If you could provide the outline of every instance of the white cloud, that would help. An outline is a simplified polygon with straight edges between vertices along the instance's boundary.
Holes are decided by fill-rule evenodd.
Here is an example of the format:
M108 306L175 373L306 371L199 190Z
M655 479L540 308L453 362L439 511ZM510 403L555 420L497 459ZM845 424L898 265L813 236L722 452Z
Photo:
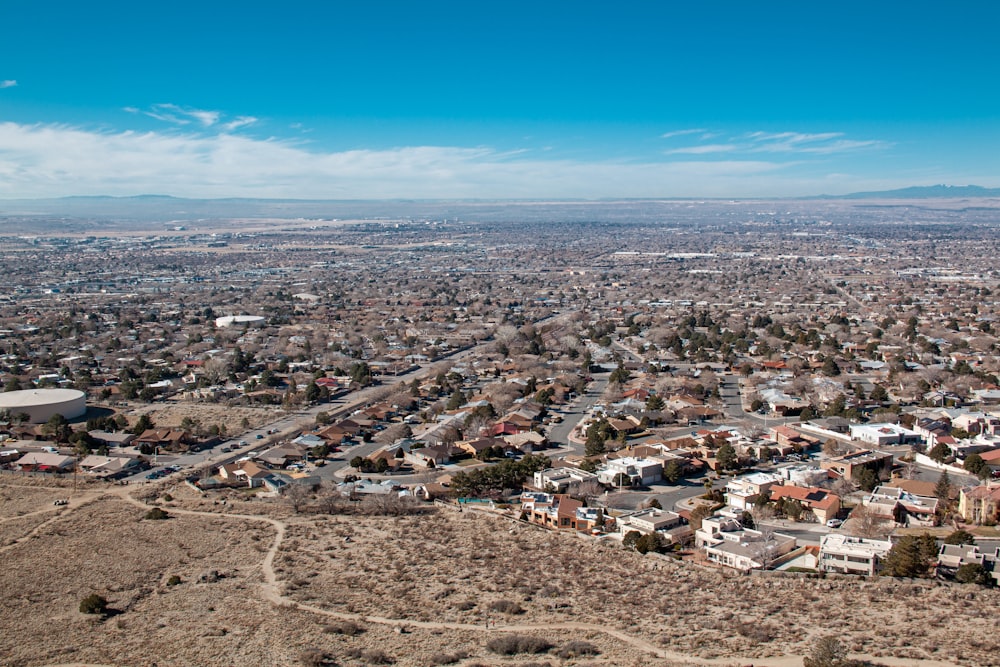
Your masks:
M486 147L413 146L382 150L319 151L299 143L271 139L263 140L231 133L101 132L67 126L0 122L0 198L43 197L83 194L133 195L151 192L193 197L405 198L501 198L594 197L758 196L810 194L816 190L797 183L790 164L763 160L593 161L542 158L541 152L499 151Z
M258 119L251 116L238 116L233 120L220 124L224 117L223 113L219 111L190 108L170 103L153 104L148 110L141 110L145 115L164 122L182 126L194 124L206 128L212 128L217 126L224 131L230 131L256 123ZM134 107L125 107L126 111L136 113L140 111Z
M693 155L732 152L740 149L742 147L737 144L705 144L673 149L664 152L667 154L689 154Z
M258 122L257 118L250 116L239 116L239 117L220 126L224 131L229 132L239 128L248 126Z
M665 154L707 155L717 153L729 153L822 154L826 155L868 149L883 149L892 145L888 142L877 140L856 140L844 138L844 132L807 133L793 132L771 132L758 131L730 137L723 143L699 143L667 150ZM704 132L697 138L704 142L722 136L722 133L699 130L674 132L670 136L677 136Z
M7 80L0 80L0 89L15 87L18 85L17 81L12 79Z
M676 158L640 161L557 159L544 150L497 150L489 147L407 146L382 150L323 151L300 141L255 138L229 130L250 125L255 119L240 116L228 122L217 121L206 132L201 120L166 107L158 111L186 122L165 132L101 131L63 125L0 123L0 198L45 197L85 194L129 195L159 193L190 197L274 197L342 199L431 198L766 197L846 192L873 189L871 181L842 174L847 166L816 158L817 154L888 145L880 142L850 140L844 137L775 133L724 143L704 143L672 150ZM910 183L878 183L879 187L895 187ZM772 150L753 150L767 144Z
M691 129L687 129L671 131L660 135L660 138L667 139L675 137L708 132L707 130L700 128L695 128Z

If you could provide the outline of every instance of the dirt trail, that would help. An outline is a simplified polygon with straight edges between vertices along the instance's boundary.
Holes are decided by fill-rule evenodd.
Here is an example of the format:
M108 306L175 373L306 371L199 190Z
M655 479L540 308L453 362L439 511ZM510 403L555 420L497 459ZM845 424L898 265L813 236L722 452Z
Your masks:
M55 506L0 520L0 524L29 517L47 514L53 514L53 516L39 524L24 535L7 545L0 547L0 553L4 553L18 545L35 537L50 525L70 513L97 500L102 496L106 494L105 490L94 490L69 498L68 505Z
M480 633L548 631L564 631L591 632L603 634L657 657L686 664L730 666L736 664L752 664L756 667L801 667L802 656L786 656L745 660L733 657L723 658L701 658L661 648L641 638L608 626L579 622L502 624L490 627L478 624L435 621L420 621L334 611L296 601L281 594L279 581L272 565L284 539L287 525L284 521L261 515L212 512L171 508L169 512L197 516L226 517L238 520L250 520L270 523L276 530L275 539L261 563L264 580L262 587L263 597L274 604L337 619L371 623L403 628L446 629ZM896 659L879 657L877 661L890 667L953 667L953 663L933 660ZM126 500L145 508L149 506L124 493Z
M786 656L766 658L741 659L736 657L718 658L701 658L661 648L646 640L612 627L582 622L528 623L503 624L490 627L478 624L436 621L421 621L334 611L296 601L281 594L281 584L274 569L274 561L285 537L287 525L284 521L261 515L190 510L172 507L168 510L170 514L218 518L223 517L239 521L252 521L268 523L275 528L275 538L261 563L263 579L261 586L263 598L274 604L332 618L404 628L443 629L492 634L497 633L567 631L600 633L656 657L684 664L730 666L736 664L752 664L756 667L801 667L803 656ZM85 504L112 495L143 509L149 509L150 505L133 497L126 487L95 492L92 497L81 497L60 509L65 510L37 527L20 540L0 550L4 551L42 531L49 524ZM952 667L953 663L936 660L901 659L858 655L859 658L869 658L889 667Z

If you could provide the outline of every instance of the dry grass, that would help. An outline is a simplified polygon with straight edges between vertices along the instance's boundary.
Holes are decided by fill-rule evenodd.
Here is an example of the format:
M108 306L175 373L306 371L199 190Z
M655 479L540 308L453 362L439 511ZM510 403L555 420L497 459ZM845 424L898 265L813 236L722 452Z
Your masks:
M811 635L839 632L851 650L907 660L928 657L963 665L989 665L999 649L987 611L998 608L1000 593L923 582L915 583L732 577L692 565L628 553L571 536L533 530L482 514L440 512L410 517L292 517L287 509L255 500L222 504L176 487L166 521L143 521L144 508L107 494L50 521L32 538L4 549L0 581L6 612L0 616L0 663L17 666L69 663L148 665L286 665L317 664L476 665L672 665L595 628L608 627L667 650L729 664L762 663L762 657L807 653ZM234 512L267 508L287 523L285 538L273 562L281 589L289 598L327 612L323 614L264 601L261 565L275 538L275 527L259 520L184 514L183 509ZM540 655L502 655L487 648L491 640L512 635L542 639L553 647ZM79 613L79 601L92 592L106 597L115 614L103 620ZM368 622L374 615L398 620L388 623Z
M132 424L143 414L148 414L157 427L179 427L185 418L193 419L206 427L216 424L225 425L231 437L244 430L241 425L243 418L247 419L250 428L256 428L272 422L283 413L279 406L269 406L253 407L181 401L171 401L162 403L138 404L134 407L124 411Z

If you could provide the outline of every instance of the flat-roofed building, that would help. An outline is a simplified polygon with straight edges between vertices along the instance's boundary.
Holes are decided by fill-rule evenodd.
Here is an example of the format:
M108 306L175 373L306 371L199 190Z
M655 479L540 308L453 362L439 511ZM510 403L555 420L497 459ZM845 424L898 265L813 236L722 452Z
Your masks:
M869 576L874 576L878 571L883 560L892 548L891 541L851 536L837 533L830 533L821 538L819 567L821 571Z

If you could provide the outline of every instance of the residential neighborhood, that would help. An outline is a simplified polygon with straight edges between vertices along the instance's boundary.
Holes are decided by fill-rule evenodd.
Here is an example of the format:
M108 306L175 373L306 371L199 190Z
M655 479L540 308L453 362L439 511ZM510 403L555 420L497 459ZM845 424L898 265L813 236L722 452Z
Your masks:
M316 231L278 235L263 230L111 237L5 237L1 245L18 287L0 302L0 484L57 486L60 511L76 511L74 492L141 498L163 511L241 513L299 523L337 518L342 546L361 540L351 526L375 517L400 519L419 532L443 516L456 516L469 540L484 526L502 525L504 536L568 541L598 560L641 556L650 566L752 580L865 582L901 579L992 589L1000 579L1000 357L993 328L998 282L986 256L969 244L961 266L932 272L915 260L887 260L857 235L925 253L930 243L856 226L851 209L818 234L807 224L799 237L752 206L742 206L743 221L690 235L693 225L653 238L642 224L625 224L613 234L599 226L570 253L563 238L537 237L560 252L529 254L507 224L444 218L358 221L328 229L330 243L316 245ZM95 270L88 257L113 255L145 277L134 283ZM16 268L28 251L61 263L59 274ZM380 278L358 279L377 266Z

